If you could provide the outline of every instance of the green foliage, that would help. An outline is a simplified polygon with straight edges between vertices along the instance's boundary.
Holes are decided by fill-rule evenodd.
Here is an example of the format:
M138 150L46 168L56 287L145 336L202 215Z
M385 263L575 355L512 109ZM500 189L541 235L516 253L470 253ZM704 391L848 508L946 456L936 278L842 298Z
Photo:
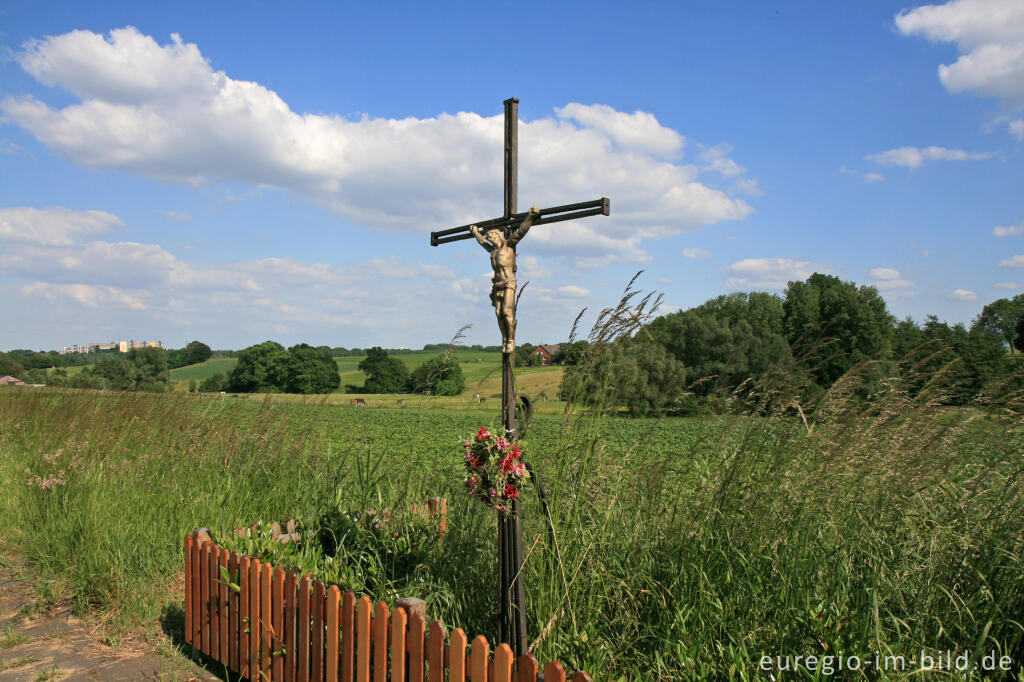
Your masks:
M461 394L465 389L466 383L461 366L453 354L449 352L428 360L412 372L409 383L410 390L415 393L427 393L438 396L453 396Z
M7 375L14 376L17 378L21 378L25 371L25 367L16 361L6 353L0 353L0 375Z
M789 346L783 334L784 317L781 299L771 294L756 293L736 293L710 300L698 307L658 318L649 325L650 335L687 368L687 389L705 397L723 389L727 393L746 380L760 376L773 366L789 357Z
M1018 335L1017 325L1024 316L1024 294L1018 294L1011 299L1001 298L985 306L972 324L972 330L978 329L997 336L1010 347L1012 352L1015 347L1014 343Z
M609 408L625 405L634 416L662 414L675 408L685 389L686 370L683 365L659 343L624 336L613 343L591 346L586 363L567 367L559 391L559 399L567 401L576 400L586 404Z
M227 390L229 386L227 375L223 373L218 373L205 378L199 385L199 392L210 392L219 393Z
M261 344L249 347L240 352L237 363L227 374L227 391L242 392L326 393L338 388L340 381L337 368L328 348L312 348L307 344L299 344L286 350L277 342L267 341ZM210 390L216 390L217 382L210 382Z
M199 341L192 341L185 347L185 356L186 364L195 364L204 362L210 358L212 354L211 348L207 345Z
M366 357L358 364L358 369L366 374L366 379L361 391L367 393L399 393L406 392L410 378L409 371L405 363L396 358L389 357L387 351L379 347L373 347L367 350Z
M98 390L110 390L112 387L112 381L105 376L97 372L86 369L70 377L67 381L67 386L71 388L76 388Z
M829 387L841 376L858 364L884 355L890 348L893 329L893 318L888 312L884 301L875 288L842 281L836 277L815 273L804 282L790 282L783 302L784 320L784 333L796 358L808 367L820 386Z
M1019 351L1024 352L1024 314L1022 314L1018 320L1015 327L1016 336L1013 343L1013 347Z
M286 384L289 354L280 344L269 340L260 344L251 346L243 350L239 354L237 363L228 374L229 391L237 392L255 392L278 389Z
M166 352L162 349L154 347L132 349L120 357L110 357L97 363L90 374L106 379L111 389L126 391L140 391L161 392L167 390L169 379ZM89 383L95 384L81 387L100 387L100 383L84 378L70 385ZM83 370L76 378L87 373Z
M287 367L286 382L284 388L285 392L306 394L329 393L340 386L340 378L335 363L328 348L314 348L306 344L299 344L288 349L289 357Z

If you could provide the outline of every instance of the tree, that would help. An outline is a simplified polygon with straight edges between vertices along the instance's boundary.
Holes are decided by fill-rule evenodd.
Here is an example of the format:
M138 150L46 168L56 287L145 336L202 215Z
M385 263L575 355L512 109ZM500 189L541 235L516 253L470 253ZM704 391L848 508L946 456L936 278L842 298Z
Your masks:
M692 309L671 314L654 320L648 327L651 336L687 368L687 383L690 390L699 395L708 396L723 388L729 391L750 378L759 376L782 359L789 357L789 345L783 334L784 316L781 299L771 294L756 292L720 296Z
M1024 294L1019 294L1011 299L1002 298L986 305L972 323L971 329L980 328L987 332L998 335L1010 348L1012 354L1015 348L1014 341L1018 335L1017 328L1018 323L1024 315Z
M227 376L223 373L217 373L201 381L199 388L199 392L212 392L217 393L228 390L229 385Z
M1024 315L1021 315L1015 327L1016 335L1013 346L1019 351L1024 352Z
M169 382L166 353L163 349L152 347L131 349L122 357L113 357L100 361L95 365L93 373L107 379L110 387L116 390L162 392L167 390Z
M204 362L210 358L212 354L211 348L207 345L199 341L191 341L185 348L185 364L188 365Z
M328 347L314 348L304 343L291 347L288 351L289 356L287 370L287 378L285 388L286 392L307 394L322 393L329 393L340 386L340 377L337 367Z
M418 393L428 392L434 395L445 396L460 395L465 389L465 381L460 363L454 357L453 353L445 353L422 364L412 372L410 383L411 391Z
M10 375L20 379L26 368L8 355L9 354L0 353L0 375Z
M590 347L588 362L566 368L559 391L559 398L566 401L574 399L602 409L611 409L625 405L634 416L643 416L672 410L685 391L686 372L683 365L659 343L639 338L626 337L609 344Z
M258 392L262 390L273 389L282 390L285 385L288 372L289 354L280 344L269 340L260 344L251 346L239 352L237 365L228 373L229 390L236 392Z
M833 276L815 273L804 282L790 282L783 301L784 321L784 333L795 356L807 366L819 385L827 388L852 367L865 360L879 358L890 350L893 331L893 318L888 312L884 301L873 286L857 286L852 282L844 282Z
M366 358L359 363L358 367L366 376L362 392L371 393L400 393L406 391L409 383L409 372L404 362L396 358L389 357L386 351L379 347L373 347L367 350Z

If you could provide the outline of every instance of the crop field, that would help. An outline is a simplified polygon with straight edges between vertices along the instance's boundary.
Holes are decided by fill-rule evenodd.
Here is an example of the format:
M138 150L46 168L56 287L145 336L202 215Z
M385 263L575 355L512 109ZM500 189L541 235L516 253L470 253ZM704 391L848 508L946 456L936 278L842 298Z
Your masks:
M537 657L588 670L598 679L762 679L762 655L917 655L949 650L1012 655L1019 673L1024 649L1024 430L1016 413L933 407L894 393L866 406L847 407L840 398L806 423L796 414L658 420L612 418L570 408L565 416L537 415L521 445L551 498L551 522L543 515L533 487L522 499L529 638ZM195 527L222 528L295 518L314 531L324 518L388 508L397 516L432 495L448 498L449 532L426 542L400 521L388 532L353 532L358 541L332 557L274 556L380 599L422 596L433 619L491 637L495 616L495 513L465 494L460 441L482 426L496 427L495 410L361 409L319 401L245 400L208 395L0 389L0 477L9 493L0 497L0 531L78 611L91 613L115 633L140 630L152 636L179 620L181 539ZM877 679L876 672L843 672L846 678Z
M187 382L193 379L201 381L219 373L228 373L237 363L237 358L212 358L207 361L170 370L170 377L173 382Z

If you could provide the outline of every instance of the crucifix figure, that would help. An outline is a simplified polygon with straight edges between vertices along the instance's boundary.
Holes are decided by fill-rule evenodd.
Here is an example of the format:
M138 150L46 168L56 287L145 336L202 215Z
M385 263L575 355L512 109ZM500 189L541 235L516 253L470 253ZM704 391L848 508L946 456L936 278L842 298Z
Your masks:
M541 209L535 206L526 213L517 213L518 115L518 99L510 98L504 102L505 143L504 188L504 213L502 217L430 233L432 246L467 239L474 239L489 252L493 271L491 296L502 337L502 419L506 438L515 441L522 432L516 418L517 395L514 387L513 364L515 346L516 246L531 227L596 215L611 215L609 198ZM498 573L499 593L498 642L509 643L517 658L528 651L525 617L525 589L520 575L523 565L519 499L513 499L510 512L498 512ZM533 474L542 503L546 510L546 503L538 476Z
M514 353L516 320L515 315L516 269L516 245L525 235L534 221L540 214L540 209L536 206L531 208L526 217L517 229L506 236L505 231L500 228L492 228L482 235L477 225L470 226L470 231L480 245L489 252L493 271L491 301L495 308L499 328L502 335L502 353Z

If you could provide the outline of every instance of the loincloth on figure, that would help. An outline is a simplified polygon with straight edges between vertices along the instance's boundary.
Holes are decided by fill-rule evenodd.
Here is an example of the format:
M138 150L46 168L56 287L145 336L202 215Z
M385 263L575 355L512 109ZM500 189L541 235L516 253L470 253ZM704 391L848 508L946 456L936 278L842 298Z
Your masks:
M496 276L492 278L492 290L490 296L492 305L496 305L499 300L502 300L506 291L515 291L517 284L515 276L505 278Z

